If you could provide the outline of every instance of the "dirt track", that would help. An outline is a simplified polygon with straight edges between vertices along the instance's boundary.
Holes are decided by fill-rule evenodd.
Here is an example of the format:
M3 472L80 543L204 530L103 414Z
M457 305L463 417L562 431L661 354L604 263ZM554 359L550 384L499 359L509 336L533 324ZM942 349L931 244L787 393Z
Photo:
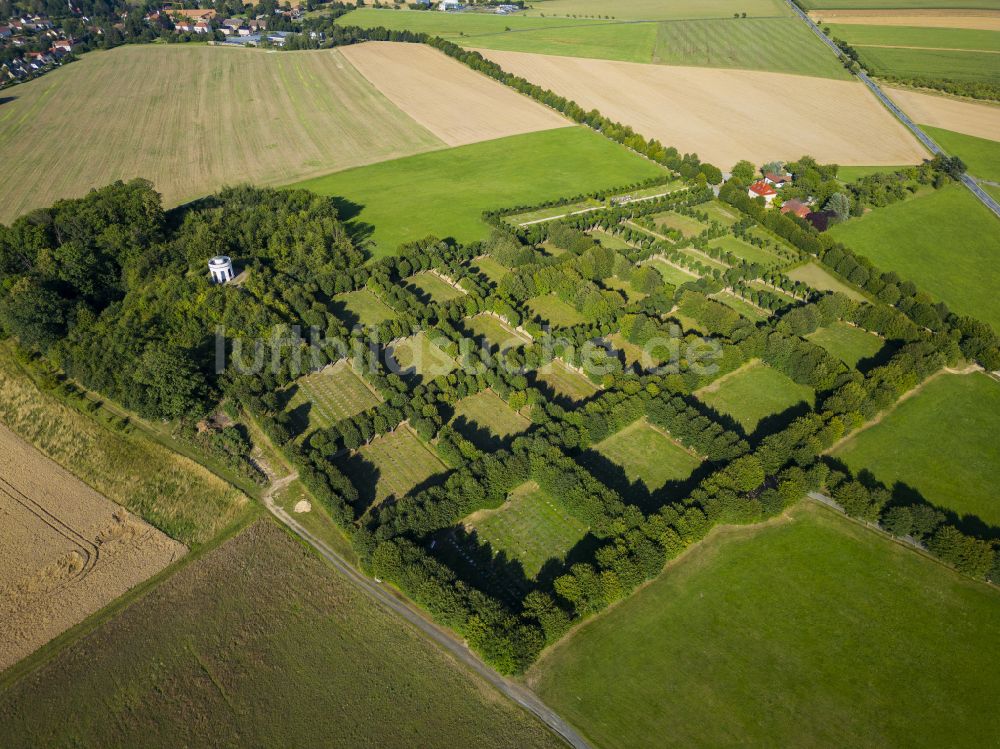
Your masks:
M885 87L886 92L915 122L970 135L993 140L1000 138L1000 106L962 101L943 96L890 87Z
M0 671L13 664L68 628L88 616L185 553L186 548L97 493L0 424Z
M993 30L1000 30L1000 12L987 10L970 10L908 9L904 10L837 10L813 11L808 14L818 23L853 24L866 25Z
M761 163L774 159L791 160L808 154L823 162L834 162L843 165L893 165L919 162L928 155L900 122L896 121L859 82L831 80L776 73L667 66L486 50L480 50L483 55L499 63L502 67L574 100L586 109L595 108L611 118L630 125L640 133L686 152L694 152L725 170L742 158Z
M386 42L368 42L341 48L342 54L362 75L395 105L450 146L455 146L512 135L567 126L573 124L554 112L475 72L427 45Z

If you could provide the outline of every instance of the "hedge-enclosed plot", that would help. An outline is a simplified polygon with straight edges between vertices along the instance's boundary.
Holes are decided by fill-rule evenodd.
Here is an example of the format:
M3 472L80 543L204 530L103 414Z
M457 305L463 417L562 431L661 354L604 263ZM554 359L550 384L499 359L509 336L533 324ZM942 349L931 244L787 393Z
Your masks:
M806 337L811 341L823 347L833 355L845 362L849 367L856 367L860 361L872 358L881 350L885 343L883 339L877 335L843 322L837 322L832 325L818 330Z
M575 371L570 369L559 360L554 360L533 373L532 380L533 384L552 391L556 397L573 401L580 401L590 397L597 392L597 387L585 376Z
M366 288L336 295L333 299L333 307L336 314L348 324L375 325L395 317L395 313L372 292Z
M769 417L779 415L797 406L811 407L815 397L812 389L794 382L781 372L759 361L755 361L726 376L695 393L699 399L716 410L735 419L748 435L754 433L762 421Z
M360 378L345 360L299 379L289 389L292 395L285 409L290 412L298 432L310 432L315 429L328 427L340 420L360 413L378 404L381 400Z
M687 238L692 238L702 233L708 226L704 223L696 218L680 214L673 211L669 211L652 217L657 227L672 229L679 231Z
M531 340L528 336L513 329L497 317L487 313L482 313L463 320L464 327L479 341L485 341L490 347L495 346L503 350L520 347Z
M421 380L433 378L450 373L456 366L455 361L438 347L423 331L407 338L394 342L389 348L390 368L405 376L415 376Z
M431 303L443 303L463 296L464 292L433 273L423 272L409 277L405 281L417 290L418 295L427 297Z
M685 283L692 282L698 280L701 276L692 271L682 269L676 265L667 262L661 259L655 259L650 262L660 273L666 282L675 286L679 286Z
M454 416L451 423L458 433L482 450L489 450L499 448L511 438L527 429L530 423L526 417L516 412L491 391L486 390L463 399L456 404Z
M476 259L470 266L471 270L483 276L493 283L499 283L510 270L488 255L485 255Z
M519 561L527 578L535 578L547 561L561 562L569 551L586 535L587 527L567 512L561 505L534 482L527 482L511 492L506 502L499 509L479 511L464 520L467 529L474 530L480 541L488 543L495 554L506 554L507 558Z
M855 289L838 279L816 262L809 262L790 270L785 274L791 279L805 284L816 290L842 293L858 301L864 301L864 296Z
M711 240L708 246L718 248L750 262L757 263L765 267L776 267L785 264L786 260L768 248L755 246L738 237L729 235Z
M701 460L679 445L663 432L641 419L594 446L594 450L621 468L630 483L642 482L650 491L658 490L671 481L684 481L701 464Z
M527 300L526 305L532 314L553 327L570 327L584 322L585 318L569 304L561 300L554 294L543 295Z

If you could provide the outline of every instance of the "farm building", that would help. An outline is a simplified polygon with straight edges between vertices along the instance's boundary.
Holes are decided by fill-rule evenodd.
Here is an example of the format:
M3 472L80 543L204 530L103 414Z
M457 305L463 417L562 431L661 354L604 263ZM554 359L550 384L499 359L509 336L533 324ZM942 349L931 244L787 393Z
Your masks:
M797 199L791 199L782 204L780 211L783 214L791 213L801 218L806 218L811 211L810 207L805 203Z
M776 189L764 181L760 180L752 184L748 189L748 196L751 198L762 197L769 206L777 194Z

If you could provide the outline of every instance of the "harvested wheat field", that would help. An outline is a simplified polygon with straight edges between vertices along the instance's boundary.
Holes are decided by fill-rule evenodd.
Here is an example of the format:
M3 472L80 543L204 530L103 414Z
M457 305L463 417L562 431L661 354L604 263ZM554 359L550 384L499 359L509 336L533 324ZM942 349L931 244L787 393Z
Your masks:
M814 11L809 14L817 23L825 23L915 27L971 29L1000 31L1000 11L966 9L943 10L939 9L906 9L902 10L839 10Z
M349 64L338 50L268 53L262 50L186 45L127 45L108 52L91 52L72 64L7 91L0 105L0 162L4 169L4 185L0 192L0 221L7 222L32 208L49 205L57 198L76 197L111 181L141 176L152 180L169 207L234 183L276 184L444 147L444 143L391 103Z
M1000 140L1000 106L959 100L943 96L890 87L886 87L886 92L895 102L914 122L991 140Z
M5 669L186 553L186 548L101 495L36 450L0 424L0 670Z
M513 135L567 126L573 124L553 111L473 70L426 45L388 42L369 42L342 48L342 53L367 80L404 112L451 147Z
M848 165L894 165L919 162L928 155L902 125L885 110L860 82L839 81L777 73L668 66L484 50L480 52L507 70L572 99L586 109L595 108L611 118L632 126L638 132L684 152L694 152L725 170L742 158L761 163L774 159L793 160L807 153L820 161Z

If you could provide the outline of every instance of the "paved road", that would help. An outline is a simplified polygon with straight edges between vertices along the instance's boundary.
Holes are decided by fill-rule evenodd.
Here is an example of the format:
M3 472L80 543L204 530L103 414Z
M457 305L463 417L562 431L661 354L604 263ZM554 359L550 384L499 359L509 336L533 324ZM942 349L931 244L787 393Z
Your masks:
M438 644L516 703L532 713L575 749L591 749L586 740L554 711L549 708L531 691L519 684L503 677L482 661L462 643L427 619L404 600L392 594L391 590L364 575L323 541L315 536L284 510L274 503L273 496L279 484L286 485L297 477L293 475L276 483L262 498L265 506L274 516L307 542L353 584L388 609L408 621L427 637Z
M882 90L879 85L868 76L863 70L856 74L884 105L934 154L945 154L944 150L939 146L902 111L892 101ZM965 173L960 180L982 202L1000 218L1000 204L995 199L982 189L975 179ZM790 0L785 0L792 9L810 28L818 37L840 57L842 53L835 43L827 37L812 19Z

